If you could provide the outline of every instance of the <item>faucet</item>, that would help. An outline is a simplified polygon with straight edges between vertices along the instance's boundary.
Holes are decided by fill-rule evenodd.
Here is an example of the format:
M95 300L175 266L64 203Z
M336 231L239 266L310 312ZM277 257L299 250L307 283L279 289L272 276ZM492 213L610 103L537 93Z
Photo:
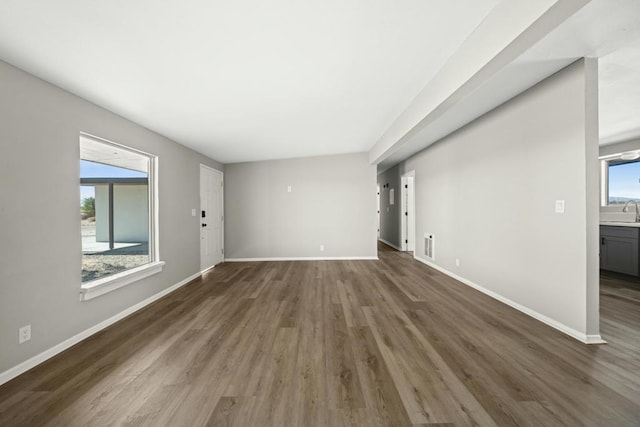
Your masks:
M640 214L639 205L637 201L633 200L630 200L625 203L625 204L622 211L626 213L627 211L628 213L628 206L630 203L634 203L636 212L636 215L635 222L640 222Z

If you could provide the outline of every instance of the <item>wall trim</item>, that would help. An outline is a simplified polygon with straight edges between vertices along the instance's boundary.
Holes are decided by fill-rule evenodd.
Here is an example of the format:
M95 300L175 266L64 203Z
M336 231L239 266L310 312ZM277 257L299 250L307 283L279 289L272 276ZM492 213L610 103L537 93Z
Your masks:
M381 238L378 238L378 240L387 245L390 246L395 249L402 252L403 251L400 247L393 244L392 243Z
M134 313L148 305L165 296L201 276L200 271L171 286L126 309L103 321L79 333L27 360L1 373L0 374L0 385L9 381L78 343L124 318Z
M416 256L414 256L414 259L447 275L454 279L487 295L537 320L542 322L567 335L585 344L607 344L600 335L588 335L580 332L549 317L509 299L495 292L485 288L442 267L434 263Z
M376 256L367 256L363 257L272 257L250 258L225 258L224 262L252 262L275 261L301 261L340 260L376 260L380 259Z

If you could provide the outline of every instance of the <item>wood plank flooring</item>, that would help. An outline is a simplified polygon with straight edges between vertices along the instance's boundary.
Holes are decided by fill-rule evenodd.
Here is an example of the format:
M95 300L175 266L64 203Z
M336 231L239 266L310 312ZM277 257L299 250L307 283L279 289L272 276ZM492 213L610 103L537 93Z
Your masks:
M404 426L413 425L550 426L555 425L640 426L640 289L615 277L604 277L601 294L602 332L609 345L586 346L386 246L379 245L380 261L336 261L223 263L199 279L0 387L0 426L84 426L89 425L206 426Z

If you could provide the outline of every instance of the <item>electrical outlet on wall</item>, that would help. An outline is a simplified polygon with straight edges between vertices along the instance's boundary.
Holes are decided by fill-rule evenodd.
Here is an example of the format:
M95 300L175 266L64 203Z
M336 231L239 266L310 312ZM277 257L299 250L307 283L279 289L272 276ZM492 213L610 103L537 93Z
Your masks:
M192 217L196 217L197 216L197 212L195 208L192 208L191 211L191 215Z
M320 247L320 251L324 251L324 247L325 249L324 245L321 244Z
M460 260L456 258L455 260L455 264L458 268L460 265Z
M21 344L30 340L31 338L31 325L25 325L27 326L20 327L19 330L19 343Z

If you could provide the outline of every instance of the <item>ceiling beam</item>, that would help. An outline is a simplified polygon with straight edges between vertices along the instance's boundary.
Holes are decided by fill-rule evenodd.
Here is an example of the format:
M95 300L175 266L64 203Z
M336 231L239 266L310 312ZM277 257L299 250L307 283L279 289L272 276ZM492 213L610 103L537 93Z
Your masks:
M444 114L460 101L493 77L501 70L592 0L505 0L497 5L492 11L449 59L438 73L423 89L369 151L369 159L372 164L379 164L403 147L412 137Z

